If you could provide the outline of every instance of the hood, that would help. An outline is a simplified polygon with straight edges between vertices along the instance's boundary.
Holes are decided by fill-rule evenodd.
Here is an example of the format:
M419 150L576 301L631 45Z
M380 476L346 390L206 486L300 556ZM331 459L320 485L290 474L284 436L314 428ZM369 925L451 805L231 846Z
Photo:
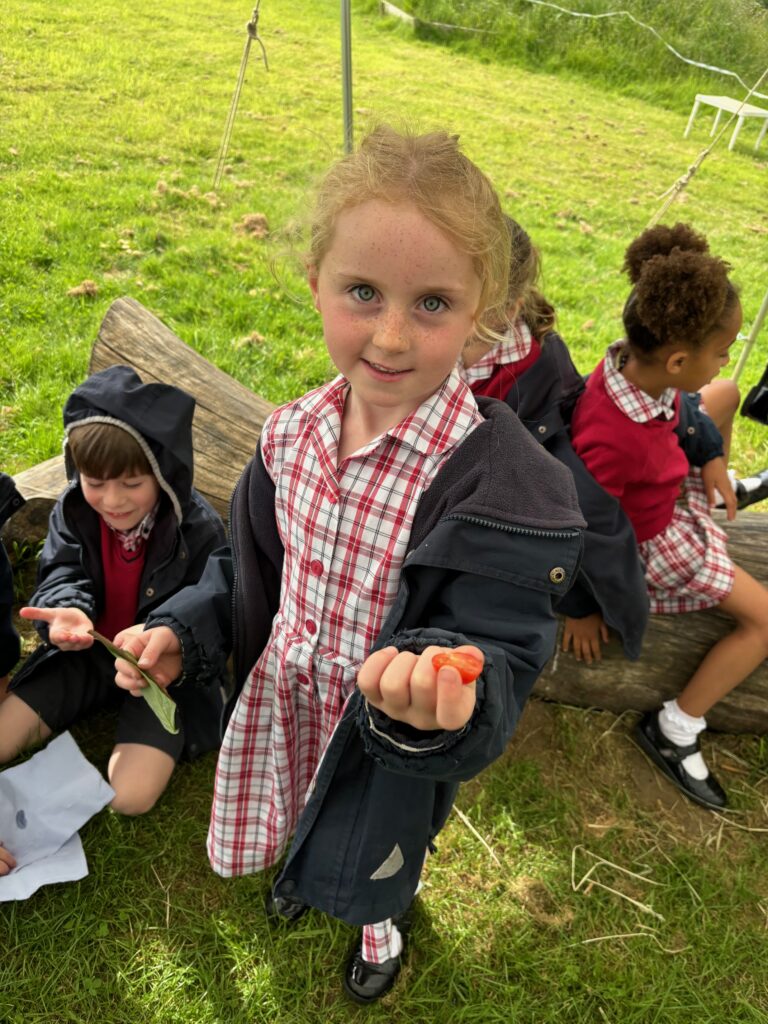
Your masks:
M74 427L92 423L106 423L118 426L130 433L145 453L161 489L169 497L179 524L190 499L193 476L193 455L191 429L196 399L174 386L158 383L143 383L132 367L116 365L94 374L74 390L64 407L63 416L65 430L64 453L68 479L76 475L68 444L69 433Z

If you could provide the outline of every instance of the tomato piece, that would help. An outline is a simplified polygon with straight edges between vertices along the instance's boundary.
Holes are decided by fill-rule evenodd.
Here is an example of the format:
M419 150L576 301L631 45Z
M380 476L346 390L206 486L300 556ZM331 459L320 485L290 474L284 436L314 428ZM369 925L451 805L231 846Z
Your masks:
M483 661L471 653L451 650L435 654L432 659L433 667L437 670L445 666L453 667L459 671L463 685L474 682L481 673L483 666Z

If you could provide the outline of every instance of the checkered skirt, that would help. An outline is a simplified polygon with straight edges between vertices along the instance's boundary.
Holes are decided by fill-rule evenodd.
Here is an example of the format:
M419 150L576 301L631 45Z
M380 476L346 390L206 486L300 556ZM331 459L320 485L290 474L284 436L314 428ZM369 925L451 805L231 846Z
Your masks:
M717 605L731 593L734 581L734 566L727 552L727 535L712 519L700 471L693 466L681 487L681 499L667 528L656 536L638 545L646 566L645 576L649 594L651 612L657 614L674 614L705 609Z

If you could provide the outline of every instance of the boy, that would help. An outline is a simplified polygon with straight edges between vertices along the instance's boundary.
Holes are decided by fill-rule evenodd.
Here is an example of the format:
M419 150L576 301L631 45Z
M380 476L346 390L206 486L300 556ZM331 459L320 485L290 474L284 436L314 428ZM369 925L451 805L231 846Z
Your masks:
M93 628L110 638L131 625L143 622L149 612L179 589L198 580L210 552L224 543L224 527L218 515L192 486L193 460L191 433L194 398L166 384L144 384L130 367L115 365L90 377L72 393L64 408L65 456L69 485L53 509L39 567L37 591L21 616L34 620L44 641L10 683L10 694L0 707L0 763L6 762L31 745L106 707L118 708L117 742L109 761L108 776L116 795L111 806L124 814L145 814L162 794L183 751L193 757L218 746L222 696L220 679L203 689L190 680L171 689L170 696L177 700L177 736L164 730L145 700L132 699L114 685L113 658L87 632Z

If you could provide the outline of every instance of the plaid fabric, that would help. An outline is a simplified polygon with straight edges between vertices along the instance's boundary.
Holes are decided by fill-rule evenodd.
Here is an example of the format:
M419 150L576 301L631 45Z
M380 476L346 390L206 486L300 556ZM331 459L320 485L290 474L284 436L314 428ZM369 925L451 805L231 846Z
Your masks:
M734 567L727 551L727 535L711 518L706 494L699 469L693 466L682 486L681 502L676 506L673 518L668 527L656 536L638 545L646 566L645 577L649 592L651 612L657 614L675 614L705 609L717 605L732 592L734 581Z
M403 941L398 929L390 918L383 922L371 925L364 926L362 936L362 959L370 963L380 964L401 954L403 947Z
M120 530L103 520L110 531L114 534L124 551L128 553L136 552L143 546L150 535L156 519L160 504L159 500L155 505L142 519L135 527L127 530Z
M734 580L734 566L727 553L727 535L711 518L705 490L699 469L692 466L681 487L681 495L669 524L662 532L638 545L641 556L645 563L645 575L650 601L650 612L656 614L676 614L714 607L730 594ZM675 411L676 389L666 389L657 401L624 378L620 371L624 343L620 341L609 347L604 365L606 390L617 406L632 420L641 423L660 417L672 420Z
M225 876L256 872L274 863L287 846L323 752L396 592L417 503L443 462L481 420L473 395L454 371L439 390L406 419L336 466L336 454L348 384L342 377L273 413L263 428L261 443L265 467L276 484L275 513L285 551L280 605L268 643L246 681L229 724L218 761L208 848L213 869Z
M632 420L639 423L647 422L653 419L662 418L669 420L674 419L677 396L677 389L667 388L658 399L654 399L625 378L621 372L626 356L626 346L624 341L617 341L608 347L604 364L604 379L607 392L617 406Z
M516 363L526 358L532 349L533 337L527 325L522 319L518 319L505 333L506 340L495 345L479 360L470 367L464 367L460 357L458 368L460 375L465 382L470 385L490 378L498 366Z

